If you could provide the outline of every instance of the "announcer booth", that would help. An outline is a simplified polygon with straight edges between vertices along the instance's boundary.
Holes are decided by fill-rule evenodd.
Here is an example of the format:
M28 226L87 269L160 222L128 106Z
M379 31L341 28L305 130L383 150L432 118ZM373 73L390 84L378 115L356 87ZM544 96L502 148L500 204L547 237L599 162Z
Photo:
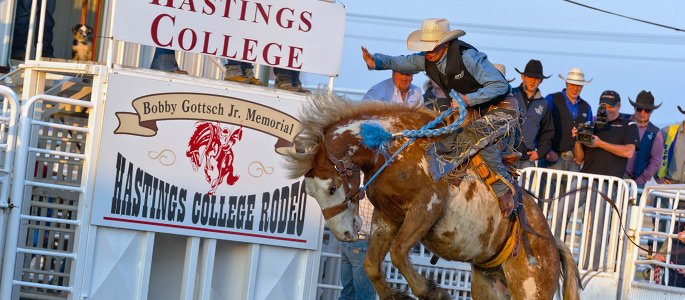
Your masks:
M103 41L98 62L43 60L26 61L16 75L8 77L21 102L16 148L4 241L0 299L315 299L324 225L317 202L306 194L303 179L289 179L281 151L287 151L302 128L296 117L307 96L266 87L223 81L221 58L329 76L329 90L339 70L346 13L341 4L315 0L281 1L156 1L118 0L105 2L101 36L112 37ZM155 46L176 50L179 63L193 76L144 69Z

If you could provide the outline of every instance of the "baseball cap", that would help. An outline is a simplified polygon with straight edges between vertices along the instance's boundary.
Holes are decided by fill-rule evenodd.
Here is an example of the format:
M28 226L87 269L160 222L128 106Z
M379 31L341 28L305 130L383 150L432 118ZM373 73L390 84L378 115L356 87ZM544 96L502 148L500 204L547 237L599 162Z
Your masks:
M611 90L607 90L601 93L600 100L599 99L600 104L604 103L609 105L613 107L618 105L619 103L620 105L620 95L615 91Z

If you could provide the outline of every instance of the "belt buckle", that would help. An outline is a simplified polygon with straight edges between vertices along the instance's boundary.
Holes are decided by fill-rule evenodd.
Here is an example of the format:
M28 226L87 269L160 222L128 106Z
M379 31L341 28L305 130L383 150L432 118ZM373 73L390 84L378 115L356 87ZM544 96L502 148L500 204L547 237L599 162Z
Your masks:
M358 239L361 240L366 240L367 238L368 237L364 234L358 234Z

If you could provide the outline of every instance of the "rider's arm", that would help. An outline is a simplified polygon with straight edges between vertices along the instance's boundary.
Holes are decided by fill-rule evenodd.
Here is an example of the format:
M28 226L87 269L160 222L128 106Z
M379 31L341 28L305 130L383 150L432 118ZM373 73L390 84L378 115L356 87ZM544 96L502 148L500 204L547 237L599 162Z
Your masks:
M476 81L482 85L483 87L476 91L466 95L471 106L484 103L504 94L509 90L509 84L499 71L488 61L487 56L483 53L473 49L467 49L462 54L462 59L466 68Z
M401 72L409 72L413 73L420 72L425 70L425 57L424 53L416 53L408 55L392 56L387 55L379 53L373 54L375 65L375 70L385 70L390 69Z

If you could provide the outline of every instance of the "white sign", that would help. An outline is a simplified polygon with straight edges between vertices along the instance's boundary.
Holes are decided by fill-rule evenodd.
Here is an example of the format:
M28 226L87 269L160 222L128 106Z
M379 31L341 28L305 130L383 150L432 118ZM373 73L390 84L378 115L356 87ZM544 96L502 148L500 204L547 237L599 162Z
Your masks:
M115 5L113 36L117 40L216 56L236 60L313 73L334 76L339 73L342 52L345 23L345 9L340 5L326 1L314 0L283 1L271 0L239 1L231 0L117 0Z
M291 247L316 250L320 236L321 211L315 200L306 196L303 179L288 179L283 157L276 153L276 147L289 146L300 129L300 124L294 117L302 103L301 101L208 88L113 73L109 78L108 94L97 162L92 223L98 225Z

